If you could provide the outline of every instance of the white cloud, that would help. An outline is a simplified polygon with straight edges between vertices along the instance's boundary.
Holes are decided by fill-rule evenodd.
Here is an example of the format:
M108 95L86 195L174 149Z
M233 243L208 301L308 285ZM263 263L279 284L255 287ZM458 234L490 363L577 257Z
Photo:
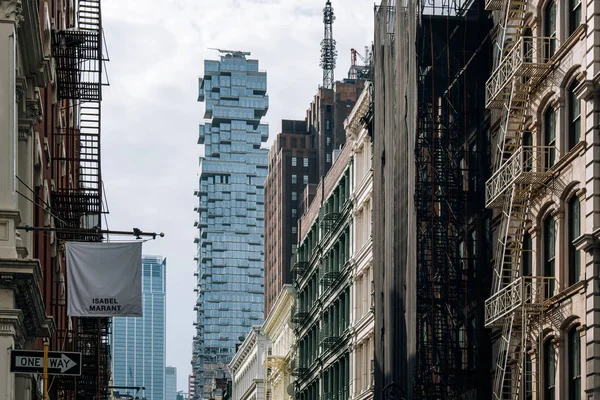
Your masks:
M203 59L216 59L218 55L211 47L251 51L267 74L271 108L265 120L270 126L270 143L276 137L282 119L303 119L307 108L322 80L322 72L319 67L320 41L323 35L322 10L325 0L170 0L103 0L104 28L111 61L108 65L111 86L104 90L103 117L103 175L110 208L109 227L118 230L136 228L166 233L166 238L148 242L144 247L145 254L158 254L167 256L167 364L178 367L178 389L187 391L187 376L191 370L190 365L194 315L194 237L198 232L193 228L195 199L192 195L197 185L199 145L197 145L198 123L202 122L203 106L197 103L197 79L203 72ZM333 0L336 16L334 35L339 53L336 75L338 79L346 77L350 61L350 48L361 50L372 41L373 23L373 0Z

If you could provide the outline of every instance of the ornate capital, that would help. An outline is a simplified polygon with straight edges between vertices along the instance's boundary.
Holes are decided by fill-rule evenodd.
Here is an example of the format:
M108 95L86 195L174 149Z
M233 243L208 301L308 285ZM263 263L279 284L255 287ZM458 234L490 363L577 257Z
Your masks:
M25 78L21 77L17 77L16 80L16 102L19 103L24 99L26 94L27 82Z
M41 103L39 99L34 99L32 100L27 100L26 109L26 118L32 119L33 121L38 123L42 121L42 112Z
M26 141L32 134L33 130L33 126L30 124L19 124L18 129L18 139L24 141Z
M0 20L5 20L12 21L18 26L23 21L23 17L22 13L23 11L22 4L22 0L0 0Z

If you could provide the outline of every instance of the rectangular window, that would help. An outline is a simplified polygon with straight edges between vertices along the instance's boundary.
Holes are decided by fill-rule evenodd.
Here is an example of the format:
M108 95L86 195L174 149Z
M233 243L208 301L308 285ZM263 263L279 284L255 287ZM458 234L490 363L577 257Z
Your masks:
M330 130L331 128L331 120L327 120L326 123L326 130Z
M292 157L291 160L292 167L293 166L297 166L297 159L296 157Z
M569 150L577 144L580 140L581 122L581 118L580 101L575 94L574 91L576 83L574 83L571 88L568 98L569 104L569 146Z
M291 214L292 212L292 216L294 219L297 215L297 209L293 208L295 209L292 209Z
M544 150L546 155L545 158L545 167L550 168L554 166L556 154L556 116L554 111L551 107L545 113L544 123L545 121L544 134L544 139L546 148Z
M305 168L309 166L309 161L308 157L304 157L303 160L303 167L305 167Z
M308 176L309 175L303 175L303 184L306 185L309 183Z
M290 183L294 184L297 184L297 176L296 174L292 174L291 180L292 182Z
M331 163L332 158L331 157L331 153L327 153L326 156L326 161L327 163Z
M292 234L296 234L297 232L297 228L298 227L294 226L292 228Z
M329 146L331 145L331 138L332 137L328 136L326 138L326 145Z
M296 201L297 199L297 191L296 193L295 191L291 193L291 197L292 201Z
M569 4L571 9L571 12L569 16L569 36L573 34L576 29L578 28L581 23L582 13L582 7L581 0L569 0Z

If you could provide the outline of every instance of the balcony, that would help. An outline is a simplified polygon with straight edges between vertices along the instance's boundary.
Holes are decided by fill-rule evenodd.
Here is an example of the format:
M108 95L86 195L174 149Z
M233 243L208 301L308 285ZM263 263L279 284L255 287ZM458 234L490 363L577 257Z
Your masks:
M304 360L299 360L298 356L296 356L296 358L291 361L291 374L297 378L301 378L306 373L308 369Z
M486 108L502 108L511 95L516 95L517 99L524 100L528 94L529 90L537 85L546 75L552 66L552 56L554 55L557 43L555 37L521 37L502 60L486 83ZM511 85L515 76L523 78L515 88L514 94Z
M340 219L340 213L331 212L329 213L325 213L320 219L320 225L323 233L323 237L324 237L333 230L336 226Z
M333 326L327 323L323 323L321 329L319 333L319 339L320 343L323 348L323 351L329 350L333 347L338 343L339 337L334 331Z
M485 305L485 325L487 328L502 325L502 318L514 312L520 312L521 308L526 308L529 313L542 311L544 307L544 303L554 294L555 284L555 279L551 277L533 277L529 276L519 278L486 300Z
M298 275L303 275L306 271L308 269L309 263L299 254L295 254L293 257L293 261L291 269L293 273L294 272Z
M302 325L308 316L308 313L305 308L298 305L294 305L291 311L291 317L292 323L301 325L301 323Z
M531 185L529 190L534 190L542 185L551 173L554 164L557 158L557 148L549 146L520 146L509 159L505 161L486 183L486 208L501 207L509 197L512 185L517 184Z
M328 265L326 265L320 278L320 281L324 288L325 289L331 287L338 279L340 275L340 273L338 269L337 271L333 265L326 266Z

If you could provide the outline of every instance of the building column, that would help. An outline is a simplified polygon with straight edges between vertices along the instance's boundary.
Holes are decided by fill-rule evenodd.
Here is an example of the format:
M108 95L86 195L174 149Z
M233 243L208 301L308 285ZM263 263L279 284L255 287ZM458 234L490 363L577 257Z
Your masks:
M16 29L22 18L21 0L0 0L0 92L3 96L0 96L0 258L17 259L15 226L19 223L19 213L16 207L15 181L17 145L16 122Z
M10 355L16 344L22 345L24 342L24 326L23 315L21 311L16 309L15 299L13 290L0 288L0 386L0 398L3 400L17 400L15 396L15 374L10 371Z

